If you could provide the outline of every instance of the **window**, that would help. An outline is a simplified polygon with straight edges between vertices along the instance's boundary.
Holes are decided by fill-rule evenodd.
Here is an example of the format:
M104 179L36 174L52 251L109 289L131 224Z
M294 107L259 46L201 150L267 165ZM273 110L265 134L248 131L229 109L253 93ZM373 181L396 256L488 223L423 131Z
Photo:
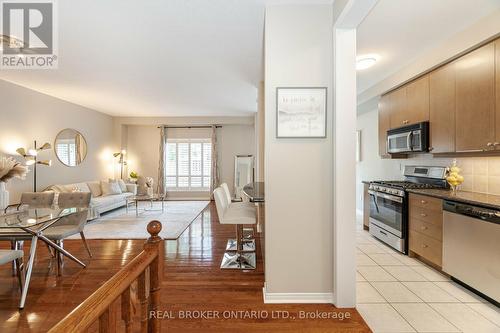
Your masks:
M75 140L58 140L58 142L56 146L57 155L61 162L68 166L76 166L76 145L74 141Z
M168 139L167 144L165 165L166 183L167 190L174 191L209 191L210 186L211 166L211 144L209 139Z

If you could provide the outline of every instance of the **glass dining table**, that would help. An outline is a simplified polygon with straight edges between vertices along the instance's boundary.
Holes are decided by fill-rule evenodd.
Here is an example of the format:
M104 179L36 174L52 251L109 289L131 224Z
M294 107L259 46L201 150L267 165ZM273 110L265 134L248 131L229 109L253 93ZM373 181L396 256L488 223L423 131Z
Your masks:
M19 306L20 310L24 308L36 254L36 247L38 240L42 241L55 251L62 254L85 268L86 266L83 262L61 247L43 235L44 231L56 223L62 218L88 210L87 208L60 208L56 207L46 208L31 208L27 208L0 216L0 237L8 237L12 234L12 238L24 232L31 237L31 243L28 262L27 261L25 272L25 281Z

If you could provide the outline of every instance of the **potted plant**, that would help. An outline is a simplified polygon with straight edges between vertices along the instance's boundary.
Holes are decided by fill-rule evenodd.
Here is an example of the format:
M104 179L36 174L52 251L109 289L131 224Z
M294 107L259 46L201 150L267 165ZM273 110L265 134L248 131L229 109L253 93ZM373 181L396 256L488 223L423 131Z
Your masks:
M129 174L130 178L130 181L134 183L137 182L138 177L138 173L134 171L133 171Z
M9 193L6 189L6 183L14 178L25 179L26 175L29 171L28 167L25 166L10 157L2 157L0 160L0 209L4 209L8 206L9 202Z

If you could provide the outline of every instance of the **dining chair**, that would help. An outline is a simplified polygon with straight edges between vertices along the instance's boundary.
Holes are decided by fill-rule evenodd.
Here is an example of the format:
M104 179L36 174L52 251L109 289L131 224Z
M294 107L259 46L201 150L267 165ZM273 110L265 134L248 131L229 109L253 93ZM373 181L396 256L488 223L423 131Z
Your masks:
M19 203L10 205L5 208L4 213L16 212L14 211L19 209L23 206L28 206L31 208L49 208L53 205L55 194L54 192L25 192L21 194L21 198Z
M83 211L61 218L58 222L44 231L43 235L54 242L63 249L64 245L64 239L65 239L76 234L80 234L84 245L90 257L93 257L84 235L84 227L87 221L87 211L83 209ZM71 193L59 193L58 200L58 207L62 209L67 208L89 208L91 197L91 192L73 192ZM57 253L56 255L58 271L58 275L60 275L63 261L63 253Z
M18 267L17 271L17 275L20 289L22 290L24 286L24 275L23 271L24 269L23 260L24 252L21 250L0 250L0 265L6 264L12 262L16 262L16 266Z
M7 206L4 211L5 214L18 212L21 207L38 208L49 208L53 205L55 193L53 192L24 192L21 196L20 203ZM11 245L11 250L23 250L24 241L32 239L32 235L18 228L13 228L9 229L0 229L0 241L10 241ZM15 275L17 270L15 261L12 261L12 274Z

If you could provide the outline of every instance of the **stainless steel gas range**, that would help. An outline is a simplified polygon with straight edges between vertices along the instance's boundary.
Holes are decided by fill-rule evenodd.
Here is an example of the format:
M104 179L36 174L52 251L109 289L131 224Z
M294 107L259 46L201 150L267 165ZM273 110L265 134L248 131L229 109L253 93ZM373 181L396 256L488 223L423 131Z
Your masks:
M369 231L372 235L393 248L405 254L408 254L408 193L406 190L410 189L433 188L447 188L447 183L445 179L446 175L446 167L409 166L405 166L404 175L406 180L402 181L374 181L370 183L368 192L370 196L370 208Z

